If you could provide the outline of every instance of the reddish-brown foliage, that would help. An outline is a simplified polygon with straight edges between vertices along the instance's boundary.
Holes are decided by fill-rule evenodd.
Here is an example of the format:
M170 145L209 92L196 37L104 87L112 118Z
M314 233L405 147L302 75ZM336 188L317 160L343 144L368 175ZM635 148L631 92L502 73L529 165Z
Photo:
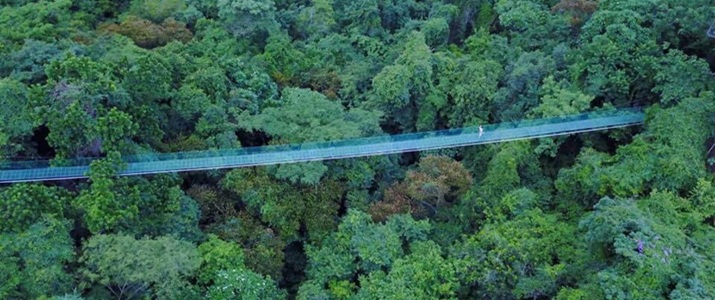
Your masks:
M337 99L337 94L341 87L341 81L339 76L337 72L333 71L321 71L311 77L309 84L312 90L314 90L324 94L324 95L330 99Z
M100 25L100 30L126 36L133 40L140 47L149 49L165 45L170 42L176 40L183 42L187 42L191 40L193 36L191 32L186 28L184 24L173 19L167 19L161 24L157 24L145 19L134 17L130 17L119 24Z
M172 18L168 18L163 21L162 25L168 37L172 40L176 40L185 43L189 42L193 37L192 32L186 28L186 24L177 21Z
M162 143L156 146L163 152L171 152L192 151L196 151L206 149L206 145L205 140L198 136L194 135L186 136L182 134L173 139Z
M370 206L370 213L375 221L383 221L393 214L410 213L419 218L434 214L438 208L454 202L469 189L473 182L472 177L462 164L448 157L440 156L429 156L422 159L415 170L409 171L404 182L394 185L386 190L383 200Z
M271 75L272 79L281 87L285 86L289 86L292 84L293 78L290 77L281 72L276 70L277 71L272 72Z
M561 0L559 3L552 7L552 11L554 12L567 14L571 17L570 21L573 27L579 26L591 15L598 9L598 0Z
M374 203L370 205L369 212L375 222L382 222L392 215L399 214L412 213L413 209L411 205L411 201L407 195L407 185L403 183L397 183L386 190L382 201Z
M415 170L408 172L406 182L409 186L408 190L411 197L424 200L431 199L436 204L441 205L443 201L453 202L471 186L472 182L472 177L462 164L448 157L440 156L429 156L422 159Z

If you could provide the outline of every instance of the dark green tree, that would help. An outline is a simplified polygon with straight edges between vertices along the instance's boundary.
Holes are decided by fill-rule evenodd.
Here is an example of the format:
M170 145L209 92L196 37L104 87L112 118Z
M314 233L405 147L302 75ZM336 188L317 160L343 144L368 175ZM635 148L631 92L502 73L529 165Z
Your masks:
M70 266L75 260L75 255L73 243L69 233L71 227L69 221L46 216L38 219L21 231L14 233L0 233L0 297L11 299L18 298L39 298L55 296L70 292L73 287L73 275L68 272Z
M28 99L30 92L27 86L17 81L10 79L0 79L0 105L6 108L0 111L0 118L5 121L0 124L0 136L4 137L0 142L0 160L4 157L10 157L23 150L23 142L24 138L32 134L33 122L33 114L29 105L30 101Z
M278 24L275 19L275 5L273 0L217 0L218 16L228 31L232 33L235 37L245 38L250 37L255 34L265 34L273 31L277 29Z
M427 221L416 221L407 215L397 215L392 217L384 224L374 224L369 215L355 210L349 210L348 214L344 217L337 231L327 238L321 246L309 245L306 250L309 260L307 269L308 281L302 285L298 293L298 299L310 299L324 297L346 298L351 297L374 299L391 298L397 299L446 297L453 294L456 288L454 266L441 257L441 251L437 245L428 241L424 242L431 227ZM357 290L358 282L361 288Z
M169 237L160 237L156 239L143 239L137 240L130 236L120 235L96 235L86 241L83 245L83 254L80 260L82 265L81 272L84 286L91 286L95 284L106 287L116 298L140 298L144 296L165 298L185 297L190 294L190 286L188 279L192 277L199 268L201 261L201 257L194 244ZM141 266L140 270L135 266Z

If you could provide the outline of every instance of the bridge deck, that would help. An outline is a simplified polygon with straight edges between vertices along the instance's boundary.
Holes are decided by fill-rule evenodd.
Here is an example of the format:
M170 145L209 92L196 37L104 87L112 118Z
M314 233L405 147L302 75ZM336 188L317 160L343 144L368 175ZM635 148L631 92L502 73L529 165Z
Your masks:
M463 128L449 130L325 142L278 146L271 146L237 149L158 154L139 155L126 157L127 168L119 173L125 176L245 167L362 157L458 147L564 135L638 125L643 122L644 116L642 112L635 110L620 110L608 113L589 113L558 118L522 121L484 126L484 131L481 136L476 127ZM59 167L42 166L48 162L11 162L8 169L0 171L0 183L29 182L87 178L88 161L75 160L75 166Z

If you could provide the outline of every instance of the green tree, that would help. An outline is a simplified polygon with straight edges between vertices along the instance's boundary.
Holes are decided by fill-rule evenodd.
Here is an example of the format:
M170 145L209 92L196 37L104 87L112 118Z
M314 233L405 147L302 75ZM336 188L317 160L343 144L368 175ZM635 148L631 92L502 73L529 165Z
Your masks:
M199 281L204 284L213 283L208 289L208 298L213 299L225 299L229 298L240 299L276 299L285 298L285 293L281 290L277 288L277 284L269 277L262 276L247 269L244 265L244 255L242 249L236 244L222 241L215 236L210 236L209 240L200 245L198 249L203 259L200 270Z
M253 217L245 212L241 212L236 216L219 223L215 223L210 226L207 231L217 235L223 240L240 244L243 248L243 252L245 256L244 261L247 268L257 273L269 276L277 281L283 281L283 270L285 266L285 255L284 250L288 243L274 230L268 227L259 219Z
M57 218L61 218L70 197L68 192L56 187L48 187L32 184L17 184L4 189L0 190L0 217L4 220L0 227L0 232L20 232L26 230L28 226L35 223L43 218L43 216L51 216Z
M505 28L504 34L510 38L513 46L522 48L527 51L542 49L548 51L561 42L567 40L569 33L569 25L564 18L554 17L551 13L545 1L525 0L502 0L495 3L494 9L498 16L499 23Z
M218 16L218 0L186 0L187 4L195 7L200 11L201 11L206 18L216 19Z
M306 7L301 10L297 18L297 24L304 35L314 37L322 36L328 33L332 30L332 27L336 25L335 15L333 5L334 0L313 0L311 6Z
M641 15L648 14L647 10L640 12L631 5L615 6L609 1L595 12L588 23L584 25L580 38L583 44L573 55L569 69L574 82L583 80L584 90L588 94L605 97L605 100L619 106L642 101L648 103L650 92L653 87L653 67L658 63L654 63L661 54L661 50Z
M505 75L502 81L502 86L493 97L493 112L499 120L508 121L523 118L526 113L539 105L539 94L551 92L549 91L541 91L542 85L548 84L544 80L548 76L555 71L555 62L553 58L540 51L526 52L518 54L518 57L508 63L505 68Z
M499 199L510 192L521 187L526 187L531 189L538 194L548 195L551 183L549 179L544 175L542 170L534 163L537 159L529 143L510 143L502 146L494 157L489 161L487 170L484 179L480 184L479 194L485 199L492 201Z
M704 222L712 226L715 226L715 203L715 188L710 180L700 179L698 182L696 187L692 190L690 199L693 207L698 207L697 211Z
M577 114L587 110L590 106L590 104L594 97L583 93L572 85L566 82L556 82L553 77L549 77L544 80L541 90L542 97L539 105L532 110L532 114L537 117L545 118L554 117L562 117Z
M161 56L151 52L139 52L136 57L129 56L130 62L130 66L123 75L122 84L129 94L134 98L136 103L140 103L145 104L169 98L172 84L172 77L171 68L168 61Z
M112 104L121 105L127 97L123 97L123 91L117 88L117 78L112 69L112 64L96 61L88 57L80 57L69 55L65 59L52 61L45 69L48 76L48 82L44 87L44 94L35 96L35 122L46 125L50 131L47 140L57 153L58 158L72 158L76 156L100 156L102 141L99 137L97 127L97 118L105 114L106 110L102 102L106 101Z
M136 123L132 122L131 116L113 107L105 116L98 118L97 123L97 128L98 134L102 141L102 151L106 153L113 151L127 152L129 142L127 140L135 134L139 127Z
M560 117L579 114L589 109L591 103L594 97L583 93L572 85L566 82L556 82L553 77L547 77L544 81L541 90L541 95L540 104L536 107L532 109L529 115L543 118ZM566 139L565 137L548 139L541 139L536 151L543 154L547 154L552 157L557 156L557 151Z
M169 237L160 237L156 239L143 239L137 240L132 237L123 235L96 235L87 240L83 245L83 254L80 260L82 264L81 273L84 278L85 287L97 284L104 286L117 298L139 298L145 296L149 297L172 298L182 297L189 287L188 279L192 277L199 267L201 262L201 258L194 244Z
M153 21L158 23L163 21L174 14L187 8L186 7L185 0L132 0L129 11L133 14Z
M210 98L205 94L203 90L191 84L183 84L178 90L172 100L172 104L175 111L182 118L189 123L195 123L201 115L203 115L212 102Z
M678 50L673 50L663 57L659 59L659 63L655 77L655 86L652 90L660 94L660 102L665 105L673 104L689 97L698 97L700 93L710 89L712 85L711 81L712 73L706 61L686 55ZM688 74L688 76L678 76L674 74Z
M191 84L202 90L216 103L227 98L229 90L229 86L230 82L226 76L226 71L215 65L210 67L197 70L185 79L184 84Z
M61 51L57 44L30 39L26 39L21 48L7 55L6 60L0 64L0 74L9 75L10 78L30 84L37 84L43 82L46 78L44 69L46 64L51 61L59 58Z
M68 266L74 262L75 256L72 239L69 234L70 222L63 219L55 219L51 217L42 217L22 231L15 233L0 233L0 293L0 297L12 299L18 298L31 298L35 299L63 294L71 291L73 284L72 274L68 273Z
M28 3L17 7L4 5L0 9L0 26L5 29L0 33L0 37L16 42L29 38L39 40L51 41L56 38L60 38L66 36L70 28L68 25L70 18L69 9L72 4L72 0L66 0L48 1L44 0Z
M276 283L270 279L255 273L247 270L232 269L224 271L224 270L219 271L214 285L209 290L208 298L213 300L228 299L228 298L246 300L275 299L286 299L285 292L277 288Z
M232 33L235 37L249 37L255 34L264 34L274 31L278 25L275 19L275 4L273 0L218 0L217 4L218 12L218 16L228 31Z
M136 216L140 212L136 203L128 203L123 199L118 199L114 191L117 185L114 181L118 174L118 170L121 166L118 153L113 152L108 159L104 159L93 161L90 166L90 170L88 175L91 185L89 189L82 191L75 201L74 205L84 212L84 220L88 229L92 232L99 233L110 230L125 220Z
M214 235L210 235L208 240L200 245L199 244L198 250L202 258L202 261L198 277L200 283L205 284L211 283L217 276L219 271L244 267L244 255L243 251L238 244L224 241Z
M408 23L419 16L423 16L429 13L429 7L427 4L412 0L402 1L389 0L385 1L378 1L378 5L382 26L383 27L390 32L395 32L407 26Z
M346 31L373 37L378 35L384 32L381 22L380 10L378 6L380 2L375 0L358 0L354 1L336 0L334 5L339 21L340 26Z
M484 123L488 120L489 109L492 105L497 89L502 67L497 62L490 60L465 62L451 74L453 84L446 93L450 95L454 104L450 108L449 122L451 126L473 126Z
M283 90L281 99L282 105L278 107L268 107L260 114L253 116L244 111L239 119L239 126L248 131L261 131L273 138L272 142L278 144L327 141L377 135L382 132L378 124L381 113L355 108L347 111L338 103L330 101L323 94L304 89L287 88ZM273 176L280 179L286 179L291 182L309 185L314 185L318 183L328 170L325 163L318 162L295 165L282 165L270 169Z
M360 277L360 289L355 298L360 299L454 299L459 283L455 263L451 259L442 257L440 247L431 241L416 241L410 245L410 254L396 260L389 272L378 271L372 272L368 275Z
M569 169L562 170L556 182L557 189L570 199L588 199L589 204L603 196L612 196L629 197L647 194L650 190L689 191L697 184L698 179L706 175L703 166L705 162L704 152L701 147L713 131L710 119L713 109L711 102L712 93L704 93L700 98L687 98L675 107L666 109L654 107L649 110L644 132L636 137L632 143L619 149L614 156L602 154L589 149L583 151L578 159L580 163Z
M344 190L336 182L324 181L318 186L306 187L294 186L271 179L263 168L254 171L247 169L241 169L230 172L222 182L223 187L238 194L251 210L264 221L269 223L282 236L288 241L297 240L300 236L300 229L305 227L309 239L316 241L327 235L336 225L335 219L338 213L339 203Z
M444 45L449 41L450 29L449 25L456 14L458 9L456 6L450 4L442 5L435 3L430 14L430 18L420 25L420 31L424 33L426 42L431 47L435 48Z
M265 62L269 73L276 82L281 86L295 86L299 85L300 79L310 67L311 62L306 58L306 54L292 44L290 37L284 34L273 34L265 40L267 43L263 52L258 58Z
M405 131L413 131L417 129L432 129L439 110L445 104L438 101L439 95L435 95L432 79L433 68L431 60L432 55L431 51L425 42L424 34L417 32L412 32L407 41L402 52L393 65L385 67L372 81L374 95L373 104L388 112L388 117L395 118L395 122Z
M196 124L196 134L203 139L206 145L211 148L237 148L240 144L236 138L235 133L237 126L229 120L229 116L226 112L225 108L219 105L211 105L206 110L205 114L200 118Z
M119 170L124 166L116 152L110 152L108 158L93 161L88 175L91 185L86 189L82 190L75 200L74 205L82 214L83 219L88 229L94 233L107 233L118 232L131 233L137 236L153 236L172 235L180 237L186 240L195 241L201 239L201 233L198 227L199 217L198 205L179 188L177 177L169 175L159 175L150 180L143 178L117 177Z
M22 138L31 135L33 124L33 117L28 99L30 92L28 88L20 82L10 79L0 79L0 105L5 108L0 111L0 118L4 120L0 126L0 131L5 137L5 142L0 144L0 157L7 156L12 156L23 149Z
M420 244L419 241L425 241L431 226L427 221L416 221L407 215L392 216L385 224L377 224L372 221L369 215L355 210L349 210L339 226L338 231L330 235L320 246L308 245L305 249L309 259L307 270L308 282L302 285L298 293L298 299L309 299L328 295L345 298L356 292L356 297L389 297L392 291L387 290L387 286L402 287L395 294L401 293L405 296L449 295L453 289L454 268L449 264L439 264L441 260L434 260L440 253L439 247L432 243ZM358 279L362 288L369 287L365 290L354 291L355 279L358 274L363 274ZM406 256L405 251L414 247L413 256ZM385 293L382 296L371 294L373 292ZM387 276L386 282L380 282ZM437 264L441 267L434 269ZM324 289L329 285L329 290Z
M693 214L697 215L697 207L691 207L688 201L668 192L654 192L636 202L631 200L604 198L595 206L595 211L586 215L580 222L580 227L586 231L586 240L589 244L592 258L606 264L594 279L606 298L619 299L637 298L648 299L663 299L665 295L676 298L710 298L715 292L711 281L702 277L714 267L713 261L701 255L700 251L705 251L699 238L712 235L710 228L703 232L697 225L697 219L693 218ZM699 237L694 240L689 235ZM693 235L692 230L700 232Z
M463 243L459 244L451 251L451 255L460 261L457 270L464 285L463 293L473 297L500 298L519 297L517 298L552 297L556 294L559 279L568 263L570 249L574 247L572 239L574 228L568 224L558 221L556 217L543 212L537 208L523 211L512 210L513 219L495 222L484 225L478 233L470 237Z

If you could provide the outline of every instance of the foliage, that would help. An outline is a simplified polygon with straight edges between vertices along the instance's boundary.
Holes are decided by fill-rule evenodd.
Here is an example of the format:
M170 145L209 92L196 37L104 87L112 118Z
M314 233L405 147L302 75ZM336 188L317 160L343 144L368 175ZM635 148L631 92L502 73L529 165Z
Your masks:
M43 217L22 231L15 233L0 233L0 271L0 296L4 298L22 298L26 297L39 298L62 294L70 291L73 279L71 274L67 272L67 266L75 261L73 245L69 232L71 223L63 219L56 219L49 217Z
M49 1L43 0L38 2L33 1L20 6L4 6L0 8L0 26L5 29L0 33L0 37L6 39L17 42L27 39L31 39L51 41L55 38L59 38L66 35L69 30L68 24L70 17L69 9L72 4L72 0L67 0Z
M191 40L193 36L191 32L187 29L184 24L175 20L170 18L164 20L160 23L156 23L139 17L132 16L126 18L119 24L113 24L105 25L102 29L106 31L123 35L128 37L134 41L138 46L150 49L165 45L173 41L187 42Z
M543 96L541 98L541 102L538 107L534 108L532 111L534 115L545 118L552 117L561 117L578 114L588 109L594 97L584 94L568 84L563 82L559 83L555 82L553 76L545 79L542 89Z
M379 113L356 108L347 111L339 104L328 100L324 95L305 89L291 89L282 90L281 106L266 108L260 115L250 116L246 111L242 115L240 126L249 131L262 131L279 143L298 143L310 141L328 141L349 138L354 138L379 134L381 130L378 125ZM324 163L316 162L297 165L281 165L274 169L274 176L279 179L286 179L290 182L311 185L316 185L328 170ZM310 130L303 130L303 128L310 128Z
M202 262L200 267L198 279L204 283L208 283L218 277L219 271L232 269L242 267L244 266L244 255L242 249L233 243L223 241L214 235L210 235L208 240L200 245L199 244L198 250L202 258Z
M238 194L252 211L260 215L261 219L267 222L289 241L298 238L300 229L305 228L310 239L317 240L328 234L335 226L335 219L339 208L338 201L342 195L342 190L336 182L322 182L321 186L309 187L296 187L270 179L264 169L253 172L244 169L233 171L227 175L223 182L225 188Z
M272 229L262 224L260 220L256 219L249 215L243 213L234 218L230 218L222 223L216 223L208 230L224 240L236 243L242 246L245 257L244 261L247 268L257 273L269 276L278 281L282 279L285 262L285 254L283 251L287 243Z
M396 122L406 130L411 130L416 127L420 129L433 124L436 112L440 107L434 107L434 103L429 107L433 88L431 77L432 77L431 52L425 41L423 33L412 32L406 44L404 52L397 58L394 65L388 66L375 76L372 82L376 96L375 103L381 106L397 118ZM419 112L420 120L415 119Z
M597 278L601 290L606 297L617 298L653 298L654 294L676 297L710 297L713 293L713 289L699 285L703 284L700 273L712 269L713 265L709 260L703 260L697 249L699 241L687 237L687 232L695 228L691 216L695 212L687 201L670 193L655 192L636 203L629 200L604 198L595 206L596 210L581 221L581 227L587 230L586 239L594 253L594 257L602 259L609 265L599 272ZM688 274L688 279L674 274Z
M129 12L143 18L145 18L155 22L161 22L176 13L185 9L186 5L184 0L132 0Z
M70 194L60 188L48 187L32 184L24 184L22 185L14 185L8 188L0 190L0 216L4 220L0 226L0 232L19 232L24 231L27 227L43 218L43 216L51 216L57 218L62 218Z
M468 171L459 163L447 157L439 156L427 156L420 161L415 170L408 171L404 182L396 184L386 191L383 201L374 203L370 206L370 211L373 218L380 221L387 219L390 215L411 212L415 217L434 216L439 209L455 202L468 190L472 183L472 178Z
M255 33L270 32L275 28L277 24L275 20L275 5L273 0L218 0L217 4L218 12L218 16L228 31L232 33L235 37L246 37Z
M360 289L355 299L449 299L453 298L459 285L455 266L453 262L442 257L440 248L434 242L428 241L426 242L415 242L410 247L412 253L396 261L387 275L381 271L373 272L360 279Z
M91 188L82 192L76 199L76 206L84 211L86 224L90 231L99 233L106 230L110 230L124 219L131 218L137 215L139 210L136 204L128 204L117 198L114 191L116 184L114 179L117 175L118 171L115 166L118 162L119 158L116 152L109 159L96 161L92 162L88 176L91 183Z
M198 206L194 200L186 196L176 185L176 180L169 176L161 175L150 181L145 179L129 179L125 177L117 177L118 168L122 166L116 152L110 152L109 158L94 161L90 166L89 177L91 184L90 188L83 190L75 200L74 204L83 214L84 221L88 229L94 233L125 232L134 234L138 236L160 236L166 234L172 234L187 240L195 241L201 239L201 233L198 228L199 215Z
M132 237L123 235L96 235L85 242L83 246L83 254L80 260L83 264L81 272L87 285L96 283L105 286L116 297L139 297L143 295L150 296L176 298L185 293L189 284L187 280L199 267L201 259L196 247L190 243L169 237L162 237L155 239L143 239L137 240ZM133 266L142 266L140 271ZM127 253L134 253L134 255L124 255Z
M32 84L41 83L46 77L44 70L45 65L51 61L60 58L60 50L58 46L54 44L32 39L26 39L20 49L8 55L7 60L0 64L0 73L9 73L10 78Z
M537 208L513 213L513 219L487 224L477 233L455 248L451 254L460 260L458 272L462 281L466 283L465 292L477 297L501 298L513 295L520 297L546 297L555 295L558 280L567 264L568 249L572 247L570 238L573 234L574 229L566 224L560 223L554 216L545 214Z
M262 299L285 299L285 293L278 289L273 281L253 272L246 270L231 269L229 270L223 270L219 271L214 285L210 288L208 298L217 300L230 298L233 299L257 300Z
M330 32L332 28L336 23L333 6L334 0L316 0L311 3L314 5L303 8L298 16L297 21L302 31L307 35L324 35Z
M586 149L579 158L582 162L569 169L563 169L555 186L568 195L577 190L588 192L578 197L592 201L598 196L613 195L625 197L647 194L652 189L679 191L690 190L704 174L705 170L702 166L704 162L703 152L700 146L704 144L711 131L708 119L712 108L708 99L713 96L708 93L701 98L690 98L674 108L666 109L653 108L646 132L636 137L633 143L619 149L614 156L605 155ZM634 173L628 170L639 170Z
M30 134L33 126L33 121L31 109L28 104L28 99L30 92L28 87L17 81L10 79L0 79L0 105L6 109L0 110L0 118L5 121L0 124L0 133L5 136L5 142L0 143L0 156L12 156L21 150L22 146L18 143L21 138Z
M2 185L0 193L0 298L7 299L245 299L715 299L715 187L715 110L713 88L712 0L300 0L0 0L0 170L19 167L18 159L59 167L73 166L73 158L91 162L86 179ZM134 155L149 160L175 151L222 151L266 145L307 150L300 144L449 129L599 111L609 112L628 107L644 107L646 121L640 126L478 146L226 170L211 170L140 176L118 176Z
M343 293L352 294L352 287L344 280L354 280L357 274L370 274L366 277L358 276L361 288L355 295L359 298L382 298L394 295L410 296L449 295L451 290L456 287L452 284L454 268L431 259L440 252L439 247L432 243L420 244L425 238L431 226L425 221L416 221L405 215L392 216L385 224L374 224L368 215L358 211L350 210L340 225L337 232L333 233L321 246L308 246L306 250L309 260L307 270L308 280L314 285L309 285L299 291L298 297L310 298L331 293L335 296ZM321 286L330 282L332 287L329 292L316 287L315 283ZM404 249L414 248L412 256L405 256ZM435 282L439 282L443 286L431 287ZM401 285L402 289L394 290L395 284ZM391 279L386 282L381 282L387 275ZM437 270L433 269L436 265L441 267ZM386 275L384 270L392 270ZM411 274L423 274L423 276L415 276ZM422 264L425 260L429 261L426 265ZM388 284L391 280L394 284ZM429 290L424 289L429 286Z
M208 241L199 246L203 259L199 277L200 282L213 284L209 289L208 294L211 299L239 298L242 299L276 299L284 296L282 291L276 288L276 283L269 277L264 277L247 269L244 265L244 255L242 249L236 244L222 241L215 236L211 236Z

